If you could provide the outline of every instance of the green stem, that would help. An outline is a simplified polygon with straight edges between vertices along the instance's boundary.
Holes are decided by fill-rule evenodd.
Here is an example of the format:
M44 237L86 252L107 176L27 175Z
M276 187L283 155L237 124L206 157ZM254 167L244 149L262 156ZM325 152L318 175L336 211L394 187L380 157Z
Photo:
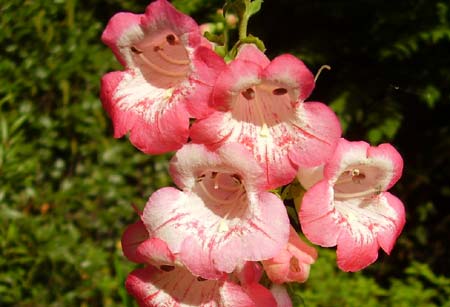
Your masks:
M242 40L246 39L247 37L247 31L249 16L249 15L245 13L238 19L240 19L239 28L239 39Z

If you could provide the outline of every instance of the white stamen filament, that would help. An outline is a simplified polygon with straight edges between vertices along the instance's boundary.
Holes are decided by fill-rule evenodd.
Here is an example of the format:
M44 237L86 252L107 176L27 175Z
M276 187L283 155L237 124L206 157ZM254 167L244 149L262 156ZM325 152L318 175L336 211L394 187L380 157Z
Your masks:
M372 196L380 193L381 192L380 189L376 189L374 188L372 189L371 189L364 191L352 193L348 193L336 192L334 193L334 197L338 199L344 199L359 198L367 196Z
M199 184L201 188L210 199L218 203L223 204L231 204L237 201L240 196L241 198L241 194L242 186L238 187L240 188L236 190L235 197L234 197L230 199L220 199L211 194L205 186L201 180L199 183Z
M259 117L262 124L262 129L261 127L260 135L261 137L265 137L269 136L269 130L267 124L266 125L264 114L261 109L257 101L256 92L255 90L255 99L256 103L254 104L253 105L256 110L257 116Z
M138 56L149 66L156 71L164 75L171 77L183 77L187 74L184 72L171 72L167 70L161 68L152 63L143 53L137 53Z
M164 49L159 48L155 50L163 59L170 63L178 65L187 65L191 62L188 60L178 60L168 56L163 50Z

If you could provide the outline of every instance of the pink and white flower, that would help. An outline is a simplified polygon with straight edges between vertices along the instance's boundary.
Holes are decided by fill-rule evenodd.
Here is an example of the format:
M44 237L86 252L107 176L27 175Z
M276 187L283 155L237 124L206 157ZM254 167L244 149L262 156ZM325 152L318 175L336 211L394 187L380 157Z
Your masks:
M182 191L174 188L163 188L155 192L150 198L143 212L142 219L151 237L157 238L166 242L169 248L186 267L195 275L208 279L219 278L224 272L231 273L239 265L245 261L258 261L274 257L287 242L289 231L289 222L285 207L278 197L261 189L263 172L250 153L238 144L229 144L214 152L207 150L203 145L187 144L172 158L170 171L174 181Z
M218 280L206 280L193 275L192 273L182 266L175 266L162 270L152 266L141 269L137 269L128 275L125 285L128 291L136 300L140 306L147 307L164 307L168 306L187 307L191 306L210 307L257 307L251 297L246 293L242 287L235 283L224 279Z
M262 263L267 274L271 281L275 283L280 284L287 282L305 282L309 276L310 266L317 258L317 251L312 247L303 242L291 225L289 240L285 248L281 250L279 254L272 258L261 262Z
M137 148L146 153L156 154L178 149L187 141L189 133L189 117L204 117L210 113L208 102L212 87L218 73L225 65L222 59L212 51L209 43L202 37L198 26L192 18L179 12L165 0L157 0L147 7L145 14L119 13L112 17L102 35L102 40L110 47L126 71L109 72L102 78L101 95L103 105L113 121L115 137L121 137L130 131L130 140Z
M325 105L318 102L304 102L314 88L314 77L304 64L294 56L287 54L276 57L272 62L253 45L243 45L237 56L219 76L213 90L211 105L216 111L211 115L194 123L191 129L192 142L205 144L211 148L216 148L226 143L235 142L245 145L263 167L268 189L290 183L295 176L299 166L314 166L323 163L330 157L341 134L340 124L334 112Z
M176 255L172 253L165 242L157 238L149 237L148 232L142 222L138 221L128 227L122 238L122 245L124 253L129 259L135 262L148 264L146 268L136 270L129 275L126 281L126 287L130 294L135 297L140 306L227 306L232 307L236 306L249 307L278 307L273 293L258 283L262 273L260 266L255 262L247 262L242 269L238 268L233 275L223 274L215 280L209 280L193 275L181 262L176 259Z
M390 253L405 223L405 214L403 204L397 197L386 191L396 183L401 175L403 167L403 161L399 153L389 144L382 144L376 147L372 147L365 142L351 142L341 139L333 156L323 169L323 179L314 184L305 194L301 206L299 216L303 232L311 242L326 247L337 246L337 261L340 268L345 271L359 271L372 263L378 258L378 250L380 246L386 253Z

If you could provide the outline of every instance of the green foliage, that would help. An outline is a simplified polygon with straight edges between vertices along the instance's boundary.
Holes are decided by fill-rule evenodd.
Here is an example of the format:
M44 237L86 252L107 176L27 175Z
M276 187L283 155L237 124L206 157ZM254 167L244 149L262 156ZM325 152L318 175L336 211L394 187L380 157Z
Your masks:
M356 273L347 273L338 270L335 263L335 251L331 250L320 249L318 261L311 268L310 278L303 284L290 284L288 288L297 305L293 306L346 306L350 307L365 306L369 307L390 306L410 307L411 306L430 307L447 306L450 288L450 278L435 275L426 264L413 263L403 274L401 278L392 278L387 287L380 286L375 279L360 272Z
M98 98L100 77L108 71L121 69L111 51L100 42L101 32L112 15L121 10L142 12L147 4L118 0L98 0L87 2L73 0L37 1L12 0L0 3L0 187L0 306L134 306L123 286L123 280L134 267L122 255L119 243L124 227L138 218L130 204L142 208L150 194L157 188L171 184L167 174L168 156L147 156L134 149L126 139L113 140L111 126ZM447 1L404 1L385 3L373 0L351 5L344 1L316 2L279 0L265 2L250 22L249 31L263 39L271 56L288 51L296 52L312 69L328 63L334 69L321 75L312 99L329 102L340 117L347 138L365 139L375 143L392 141L405 156L405 175L394 192L406 203L408 215L407 227L396 248L396 253L363 273L351 274L340 272L335 267L334 251L321 250L318 263L312 266L310 280L302 285L291 285L299 306L446 306L449 295L447 232L450 222L446 209L450 196L449 173L450 145L448 120L450 93L449 30L450 6ZM174 0L174 4L201 22L223 5L223 1L197 1ZM295 198L297 191L284 191L286 199ZM296 217L294 206L288 208L294 222Z
M110 50L101 44L99 37L105 25L75 1L12 1L1 6L0 41L2 48L0 59L0 106L1 110L0 119L0 232L0 305L35 306L78 306L123 305L124 296L123 280L132 267L123 257L119 244L125 225L138 218L130 204L142 207L153 190L170 183L167 173L167 157L149 157L137 151L125 140L113 140L110 125L98 98L100 77L107 71L119 68Z

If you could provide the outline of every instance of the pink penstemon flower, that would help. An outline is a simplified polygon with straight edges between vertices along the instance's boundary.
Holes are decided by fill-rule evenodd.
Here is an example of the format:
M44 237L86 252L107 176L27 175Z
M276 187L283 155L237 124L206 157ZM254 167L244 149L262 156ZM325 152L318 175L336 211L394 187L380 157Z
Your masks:
M131 141L137 148L146 153L156 154L178 149L187 141L189 133L189 117L204 117L210 113L208 102L212 87L218 73L225 65L222 59L211 50L211 45L202 37L198 26L192 18L177 11L165 0L157 0L147 7L145 14L119 13L112 17L102 35L102 39L113 51L125 70L108 73L102 78L101 95L103 105L113 121L115 137L120 137L129 132Z
M340 268L345 271L357 271L364 268L374 262L378 256L378 251L380 247L389 254L405 223L405 214L402 202L397 197L386 191L397 182L401 175L403 167L403 162L399 153L389 144L382 144L376 147L372 147L365 142L351 142L341 139L333 156L323 169L323 178L313 185L305 194L302 201L299 216L303 233L311 242L326 247L337 246L337 261Z
M266 179L266 189L275 188L291 182L300 166L308 167L321 164L331 155L341 132L340 124L334 112L322 103L314 102L304 102L314 88L314 76L300 60L289 54L282 55L271 61L253 45L243 45L237 56L219 76L214 86L212 99L210 105L216 110L211 115L194 123L191 129L192 142L205 144L211 148L217 148L226 143L237 142L246 146L263 167Z
M258 283L262 273L261 267L255 262L247 262L243 265L238 266L233 274L224 274L213 280L208 280L192 274L169 248L164 241L150 236L141 220L127 227L122 239L123 251L127 258L134 262L146 264L145 268L138 269L129 274L125 284L128 291L136 300L140 306L198 306L211 307L215 306L234 307L285 307L290 305L276 303L280 300L286 301L286 297L282 295L277 291L272 292Z
M289 222L286 210L281 200L273 194L260 189L263 182L260 177L263 172L247 150L238 144L230 144L215 152L209 151L203 145L188 144L178 151L171 162L171 175L177 185L183 191L173 188L164 188L157 191L151 196L143 212L142 219L151 237L155 237L165 241L170 249L193 274L209 279L220 277L224 273L231 273L242 261L258 261L275 256L287 242L289 231Z
M317 258L317 251L312 247L302 241L293 227L291 225L289 240L285 248L280 251L276 256L270 259L262 261L262 263L267 274L271 281L275 283L280 284L287 282L305 282L309 276L310 266Z

